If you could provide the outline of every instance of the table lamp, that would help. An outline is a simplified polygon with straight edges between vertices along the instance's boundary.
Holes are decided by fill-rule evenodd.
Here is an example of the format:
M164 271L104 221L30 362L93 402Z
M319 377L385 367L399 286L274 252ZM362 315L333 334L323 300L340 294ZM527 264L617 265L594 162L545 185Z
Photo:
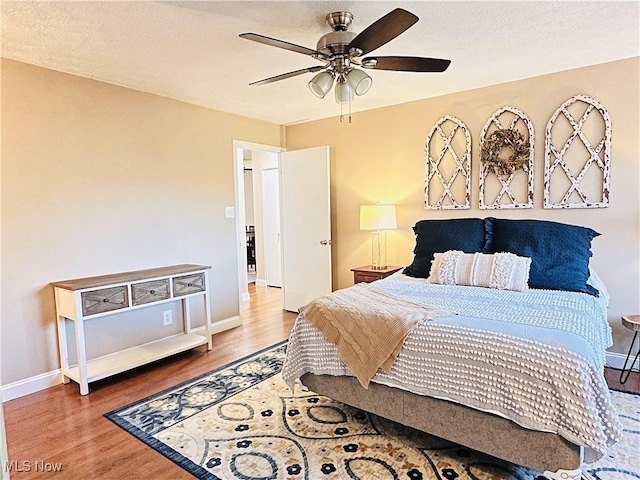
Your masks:
M360 230L368 231L372 231L372 268L382 270L387 268L386 241L386 230L397 229L396 216L396 209L395 205L384 205L376 204L374 205L361 205L360 210Z

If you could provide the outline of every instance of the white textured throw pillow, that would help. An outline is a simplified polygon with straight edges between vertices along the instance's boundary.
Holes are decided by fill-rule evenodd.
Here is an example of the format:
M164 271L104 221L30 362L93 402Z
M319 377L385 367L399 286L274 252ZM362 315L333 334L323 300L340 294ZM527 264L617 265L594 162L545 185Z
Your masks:
M467 254L461 251L454 250L443 253L435 253L427 283L476 286L506 290L523 291L527 290L531 259L527 257L520 257L511 253L484 254L480 253Z

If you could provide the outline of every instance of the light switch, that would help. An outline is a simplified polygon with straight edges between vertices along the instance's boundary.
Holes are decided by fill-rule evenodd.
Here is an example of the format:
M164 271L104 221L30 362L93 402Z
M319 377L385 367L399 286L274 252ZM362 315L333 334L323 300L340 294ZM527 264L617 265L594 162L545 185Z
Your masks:
M234 218L235 216L235 210L233 206L229 206L225 207L225 217L228 218Z

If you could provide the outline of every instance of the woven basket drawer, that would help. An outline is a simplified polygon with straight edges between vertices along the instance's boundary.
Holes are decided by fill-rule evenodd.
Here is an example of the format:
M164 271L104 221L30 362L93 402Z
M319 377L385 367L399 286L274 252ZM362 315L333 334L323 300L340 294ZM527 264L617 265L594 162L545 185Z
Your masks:
M164 279L162 280L158 280L143 282L131 285L132 293L132 305L141 305L170 298L169 279Z
M202 292L205 290L205 284L204 273L199 273L173 278L173 286L174 296L179 296Z
M128 307L128 295L126 286L107 288L81 293L83 315L87 316L110 311L126 308Z

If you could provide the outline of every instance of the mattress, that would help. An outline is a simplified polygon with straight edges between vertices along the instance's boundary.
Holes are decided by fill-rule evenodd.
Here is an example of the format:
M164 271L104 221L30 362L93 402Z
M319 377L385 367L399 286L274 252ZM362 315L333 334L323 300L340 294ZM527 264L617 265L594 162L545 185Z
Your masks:
M398 273L369 285L375 288L403 299L457 313L418 324L409 334L390 373L379 372L372 378L373 382L456 403L504 417L528 429L558 434L572 443L585 447L585 462L597 461L621 436L621 427L603 375L605 351L612 343L611 332L606 317L608 298L605 287L594 272L590 280L601 293L598 298L584 293L531 289L521 292L453 285L436 285ZM337 355L337 349L301 313L292 331L283 372L284 380L291 385L304 374L350 375L350 371Z

